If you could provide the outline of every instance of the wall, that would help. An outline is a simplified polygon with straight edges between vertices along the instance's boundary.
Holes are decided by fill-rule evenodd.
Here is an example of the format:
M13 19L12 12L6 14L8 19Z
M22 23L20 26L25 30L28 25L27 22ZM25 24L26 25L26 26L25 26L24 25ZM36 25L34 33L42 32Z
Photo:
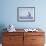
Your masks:
M7 26L7 25L12 24L19 28L20 26L20 28L24 28L27 27L25 28L34 27L40 27L38 26L45 28L46 28L46 23L45 19L46 21L46 16L44 15L46 15L45 11L46 13L46 8L45 3L46 1L42 1L41 3L41 0L19 0L21 1L17 0L2 0L1 3L1 11L0 20L0 24L3 24ZM35 22L17 22L17 7L27 7L25 6L30 7L35 7Z
M3 27L7 27L7 25L12 24L17 28L30 28L28 27L32 28L30 27L34 28L38 28L36 27L42 28L46 33L46 7L45 3L46 5L46 0L0 0L0 26L1 28L0 29L2 29L2 27L5 28ZM17 7L35 7L35 22L18 22L17 19ZM0 31L1 31L2 30L0 30Z

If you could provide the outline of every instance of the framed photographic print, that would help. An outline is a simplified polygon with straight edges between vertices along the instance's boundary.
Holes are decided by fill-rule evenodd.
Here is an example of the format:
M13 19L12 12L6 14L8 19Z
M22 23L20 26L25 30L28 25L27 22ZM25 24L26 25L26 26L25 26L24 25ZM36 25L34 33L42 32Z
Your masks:
M35 7L18 7L17 10L17 20L23 22L34 22L35 20Z

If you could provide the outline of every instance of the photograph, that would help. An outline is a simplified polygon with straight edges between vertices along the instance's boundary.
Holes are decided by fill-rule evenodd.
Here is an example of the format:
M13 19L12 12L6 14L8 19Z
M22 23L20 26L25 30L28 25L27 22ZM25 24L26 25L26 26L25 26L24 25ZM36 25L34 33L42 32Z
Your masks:
M46 0L0 0L0 46L46 46Z
M35 20L35 7L18 7L17 10L17 20L19 21L26 22L30 21L28 22L34 22Z

